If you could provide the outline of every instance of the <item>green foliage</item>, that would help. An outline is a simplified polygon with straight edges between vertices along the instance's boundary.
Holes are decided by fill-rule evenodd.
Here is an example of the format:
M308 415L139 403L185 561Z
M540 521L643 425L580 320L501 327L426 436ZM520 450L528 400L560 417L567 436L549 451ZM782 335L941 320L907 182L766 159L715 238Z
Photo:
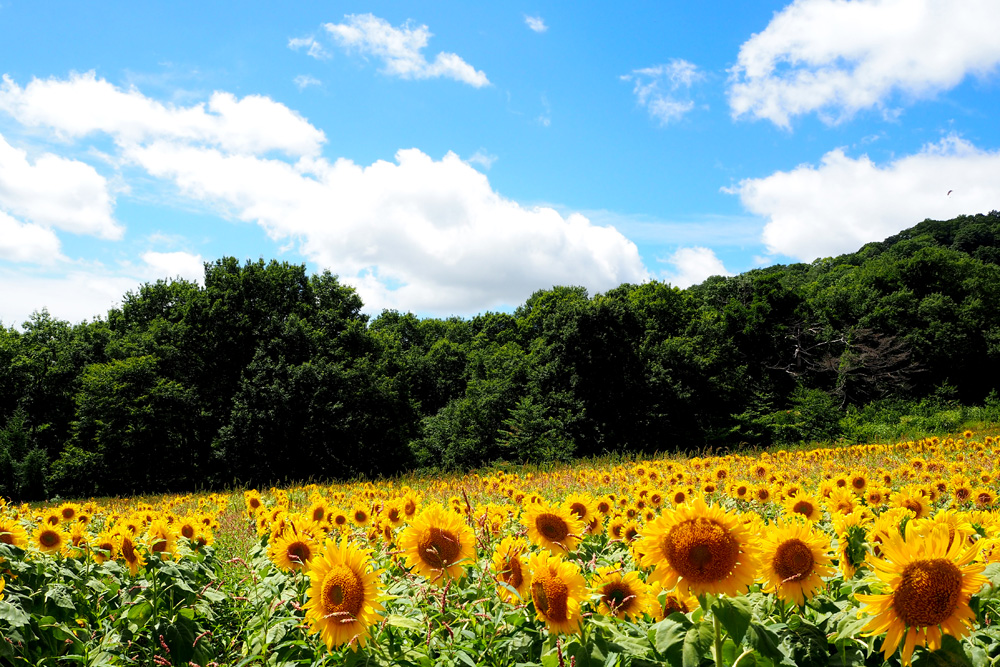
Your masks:
M515 312L440 319L387 310L370 322L357 293L328 272L309 276L304 265L225 258L206 264L204 282L156 281L127 294L106 319L72 325L39 311L18 329L0 327L0 419L22 443L0 445L0 493L24 499L64 494L108 493L320 477L391 474L415 465L458 470L502 459L531 462L615 453L632 454L848 438L852 441L895 438L912 431L942 432L1000 416L987 401L1000 367L1000 212L945 221L927 221L850 255L714 278L684 290L654 280L593 295L580 286L558 286L534 292ZM955 390L947 400L933 392L946 384Z

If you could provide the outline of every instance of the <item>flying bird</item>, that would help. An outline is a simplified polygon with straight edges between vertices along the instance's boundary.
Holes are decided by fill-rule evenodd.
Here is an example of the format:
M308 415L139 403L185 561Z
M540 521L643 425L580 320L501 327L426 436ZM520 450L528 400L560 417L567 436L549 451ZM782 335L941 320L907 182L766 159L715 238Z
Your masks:
M950 196L952 194L953 190L949 190L946 195L946 196Z

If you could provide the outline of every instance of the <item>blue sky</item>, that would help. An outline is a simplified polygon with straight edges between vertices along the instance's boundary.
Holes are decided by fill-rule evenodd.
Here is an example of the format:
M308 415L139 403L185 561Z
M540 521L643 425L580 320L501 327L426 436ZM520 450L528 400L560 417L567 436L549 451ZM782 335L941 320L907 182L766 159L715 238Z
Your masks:
M371 314L388 307L442 317L515 307L536 290L558 284L586 285L594 294L625 282L664 280L684 287L710 276L849 252L929 218L948 218L1000 209L999 42L1000 5L993 0L800 0L796 2L638 3L612 9L605 3L295 3L46 3L0 0L0 318L14 326L42 307L70 322L101 315L142 282L177 276L198 280L204 263L226 255L306 263L311 271L328 269L359 290Z

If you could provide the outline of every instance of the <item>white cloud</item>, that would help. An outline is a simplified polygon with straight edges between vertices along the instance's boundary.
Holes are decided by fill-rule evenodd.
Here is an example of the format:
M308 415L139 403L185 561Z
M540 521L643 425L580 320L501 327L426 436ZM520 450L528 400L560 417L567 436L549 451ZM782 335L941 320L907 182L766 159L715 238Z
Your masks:
M315 38L311 37L293 38L289 39L288 46L290 49L298 51L305 49L308 56L321 60L330 58L331 54Z
M38 225L27 223L22 223L0 210L0 259L19 263L50 264L62 257L60 250L60 242L54 233L49 229Z
M293 80L297 87L301 90L314 85L321 85L322 82L318 79L310 75L298 75Z
M694 64L682 59L673 59L669 63L635 70L630 74L621 76L622 80L635 83L633 90L638 105L646 108L650 115L664 125L679 119L694 108L694 103L689 96L689 90L693 84L703 79L704 75Z
M470 157L465 161L470 164L478 165L487 170L489 170L498 158L497 156L486 152L484 149L479 149Z
M801 165L788 172L777 172L764 178L743 180L735 187L726 191L738 195L747 209L768 219L762 236L769 253L777 253L804 261L855 251L864 243L881 240L927 218L948 219L964 214L983 213L1000 208L1000 151L983 151L956 136L950 136L937 143L925 146L919 153L901 158L882 166L876 164L866 155L852 159L840 148L824 155L819 166Z
M713 250L705 247L695 246L697 247L683 247L676 250L665 262L673 266L674 270L664 276L674 286L684 288L704 282L707 278L717 275L727 276L732 275L724 266L723 262L716 256Z
M525 15L525 22L529 29L537 33L543 33L547 31L548 27L541 16L529 16Z
M32 164L25 151L13 147L0 134L0 209L39 225L37 229L53 227L79 234L92 235L107 239L120 239L125 231L112 217L114 201L109 192L107 181L91 166L81 162L46 153L36 158ZM38 238L35 231L32 238Z
M995 27L1000 24L1000 4L993 0L852 0L797 0L773 17L767 27L742 45L732 76L729 98L734 117L748 114L788 128L791 117L816 111L828 122L840 121L863 109L882 106L895 91L911 97L925 97L956 86L968 73L985 74L1000 64L1000 40L996 39Z
M578 213L564 217L551 208L528 208L498 195L485 176L451 153L438 161L415 149L398 151L395 163L379 161L365 168L347 160L302 159L295 166L282 161L229 155L213 150L160 142L131 150L126 155L158 178L172 179L186 196L215 204L240 219L259 223L275 241L298 239L300 251L312 261L357 285L368 308L392 307L439 313L466 313L520 302L541 286L578 283L602 291L626 281L637 282L647 277L635 245L613 228L596 226Z
M207 103L186 107L164 104L143 95L136 89L123 90L89 72L84 74L73 73L68 79L34 79L23 89L6 74L0 87L0 111L5 111L25 126L51 128L62 138L80 138L95 132L107 133L123 144L165 139L213 145L230 152L255 153L279 151L291 156L318 155L325 140L325 134L286 106L263 96L251 95L239 99L227 92L214 92Z
M195 282L202 282L204 275L204 261L203 256L181 251L167 252L148 251L141 256L147 267L147 273L151 280L162 279L170 279L178 277Z
M232 218L258 224L281 248L294 249L322 268L328 268L359 287L368 308L393 307L427 313L464 314L520 303L538 288L559 284L580 284L597 291L648 278L635 245L613 227L593 224L581 214L562 214L551 208L525 206L501 196L471 163L487 166L496 158L481 151L466 162L451 152L438 161L416 149L398 151L395 162L379 161L364 167L344 158L333 162L313 154L323 134L282 105L278 120L292 118L303 125L296 136L314 141L292 141L278 128L279 141L266 141L265 128L249 122L242 128L221 128L208 123L215 117L200 105L185 108L165 106L133 90L123 92L89 74L64 80L34 81L22 90L8 79L0 93L0 103L20 119L83 143L101 132L115 138L114 163L127 167L123 179L138 169L192 201ZM142 265L95 276L87 304L106 303L107 292L98 286L114 285L117 299L138 281L172 275L201 275L199 255L162 251L145 253ZM89 113L94 89L110 106L108 119ZM212 99L245 104L224 93L215 93ZM291 160L272 151L278 145L290 148ZM217 117L232 121L235 115L222 106ZM54 290L61 277L49 277L47 284ZM83 121L65 109L80 108ZM48 304L35 298L31 309Z
M53 317L74 322L94 319L98 316L105 317L109 308L118 306L127 291L136 289L142 281L135 278L97 270L75 270L63 275L32 275L0 266L0 293L5 294L0 306L0 321L5 326L20 326L33 312L48 309Z
M408 22L396 29L385 20L370 14L345 16L346 23L340 24L327 23L324 27L343 48L379 58L384 62L384 73L407 79L449 78L478 87L489 85L489 81L484 72L475 69L455 53L439 52L433 62L428 62L422 53L432 35L426 25L413 26Z

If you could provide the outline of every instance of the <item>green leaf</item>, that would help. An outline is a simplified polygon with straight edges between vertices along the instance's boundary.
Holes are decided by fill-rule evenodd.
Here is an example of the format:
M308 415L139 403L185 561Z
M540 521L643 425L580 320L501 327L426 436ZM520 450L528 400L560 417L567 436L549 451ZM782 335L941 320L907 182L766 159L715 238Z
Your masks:
M950 635L943 635L941 648L935 651L917 649L914 654L913 667L973 667L974 664L966 652L961 642Z
M741 643L749 627L752 616L752 609L748 600L743 597L732 598L720 597L715 603L712 610L718 617L723 626L737 645Z
M388 615L386 619L387 624L391 626L407 630L426 632L426 626L421 622L411 618L398 615Z
M749 645L762 655L779 662L784 656L779 648L780 640L775 632L760 623L751 622L746 633L746 638Z
M476 662L465 652L461 650L456 652L456 655L459 660L470 667L477 667Z
M714 631L713 624L705 621L691 627L685 635L682 652L682 667L698 667L712 645L714 638Z
M671 664L675 664L680 660L685 637L690 624L684 624L668 617L650 628L650 640L658 653L667 659Z
M133 621L138 625L143 625L151 618L153 611L152 604L148 601L143 600L135 603L130 606L126 614L128 619Z
M77 611L74 605L69 587L63 584L51 584L45 594L45 600L50 600L59 607L70 610Z
M31 616L18 607L6 601L0 601L0 620L6 621L13 628L22 627L29 624Z

